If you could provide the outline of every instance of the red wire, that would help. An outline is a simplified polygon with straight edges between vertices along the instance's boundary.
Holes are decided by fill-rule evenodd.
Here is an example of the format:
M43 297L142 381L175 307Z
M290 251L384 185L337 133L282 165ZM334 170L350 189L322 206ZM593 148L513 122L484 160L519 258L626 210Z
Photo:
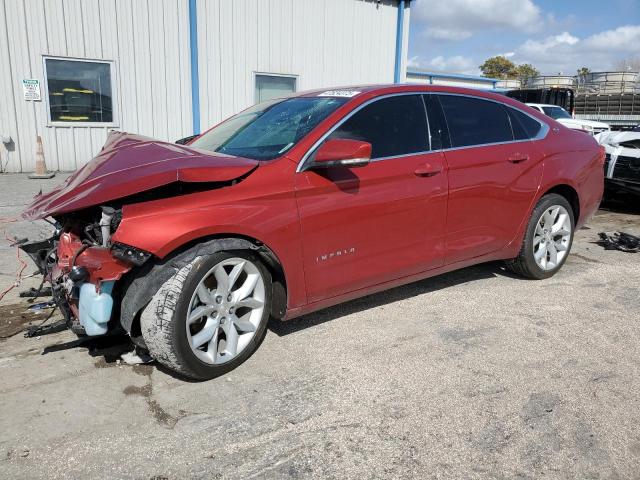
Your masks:
M5 295L19 285L23 281L22 274L28 264L21 258L20 254L20 250L18 246L16 246L16 256L17 260L21 265L16 272L16 276L15 281L11 286L0 293L0 302L5 296ZM6 218L0 218L0 224L5 224L15 222L17 218ZM6 227L2 229L5 238L10 244L16 241L7 235Z

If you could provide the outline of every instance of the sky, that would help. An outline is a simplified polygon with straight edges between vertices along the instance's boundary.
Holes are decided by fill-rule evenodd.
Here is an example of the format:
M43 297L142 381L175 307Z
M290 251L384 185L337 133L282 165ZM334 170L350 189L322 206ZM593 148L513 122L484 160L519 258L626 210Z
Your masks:
M530 63L543 74L575 74L578 68L586 67L593 71L613 70L616 62L628 58L640 58L640 0L413 0L410 5L410 32L408 57L409 67L417 67L425 70L472 74L480 74L479 66L490 56L503 55L516 63Z

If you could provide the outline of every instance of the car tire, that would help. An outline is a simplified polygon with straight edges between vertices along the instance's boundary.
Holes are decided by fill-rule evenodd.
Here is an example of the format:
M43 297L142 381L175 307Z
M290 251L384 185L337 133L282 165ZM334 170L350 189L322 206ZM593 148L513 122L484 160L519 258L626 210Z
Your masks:
M552 193L543 196L539 201L533 211L527 226L519 254L516 258L507 262L507 267L516 274L532 279L546 279L558 272L568 257L572 244L575 226L574 212L570 204L565 197Z
M165 282L142 312L140 320L142 335L151 356L164 366L188 378L202 380L218 377L235 368L250 357L263 340L270 314L272 285L270 273L252 252L245 251L223 252L198 257L180 269L169 280Z

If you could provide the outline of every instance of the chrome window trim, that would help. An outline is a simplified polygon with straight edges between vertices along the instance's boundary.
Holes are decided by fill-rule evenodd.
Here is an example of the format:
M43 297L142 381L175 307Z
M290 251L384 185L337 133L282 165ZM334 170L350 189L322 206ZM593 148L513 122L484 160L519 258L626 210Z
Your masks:
M527 139L471 145L433 150L403 154L394 156L381 157L370 160L370 163L386 160L409 157L416 155L422 155L430 153L452 151L465 149L499 145L538 141L546 138L550 128L548 124L517 107L492 99L469 94L432 91L409 91L407 92L392 93L375 97L363 103L351 111L334 125L326 132L309 148L297 166L296 173L304 172L308 166L307 163L311 155L322 142L353 115L365 107L381 99L398 96L413 95L441 95L460 96L487 101L499 104L506 108L511 108L520 112L529 117L541 125L540 131L535 137ZM429 120L426 110L426 104L423 99L428 128L430 129ZM431 143L430 130L429 129L429 146ZM443 108L443 112L446 119L446 113Z

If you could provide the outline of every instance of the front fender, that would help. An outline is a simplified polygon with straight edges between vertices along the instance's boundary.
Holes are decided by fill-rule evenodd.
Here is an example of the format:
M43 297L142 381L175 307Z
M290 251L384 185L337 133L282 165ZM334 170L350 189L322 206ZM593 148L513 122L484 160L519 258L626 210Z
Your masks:
M238 185L225 189L197 193L138 204L124 205L122 220L111 240L150 252L160 259L164 259L174 252L187 245L192 245L204 239L230 237L250 239L255 244L264 244L277 257L284 273L287 286L289 307L299 306L307 302L301 255L300 228L296 204L292 191L282 191L251 196L250 178Z

